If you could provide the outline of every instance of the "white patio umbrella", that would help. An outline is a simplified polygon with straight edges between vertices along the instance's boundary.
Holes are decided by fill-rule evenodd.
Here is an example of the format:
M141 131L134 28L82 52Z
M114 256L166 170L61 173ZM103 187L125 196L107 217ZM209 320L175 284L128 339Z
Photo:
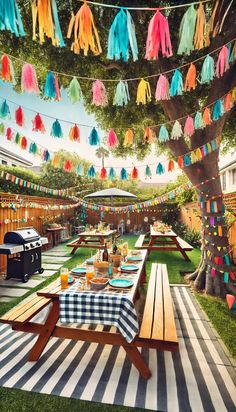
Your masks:
M137 198L137 196L129 192L116 188L108 188L110 189L106 189L102 190L89 194L84 197L85 198L89 199L90 198L132 198Z

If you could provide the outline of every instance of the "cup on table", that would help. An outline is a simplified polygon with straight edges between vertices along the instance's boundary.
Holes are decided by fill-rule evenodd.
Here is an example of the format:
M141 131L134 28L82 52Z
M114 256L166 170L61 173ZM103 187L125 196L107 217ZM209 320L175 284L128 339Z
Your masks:
M65 289L68 288L68 281L69 273L68 268L62 267L60 270L61 287L61 289Z
M90 284L90 280L94 278L94 267L87 267L86 270L86 276L87 286L91 285Z

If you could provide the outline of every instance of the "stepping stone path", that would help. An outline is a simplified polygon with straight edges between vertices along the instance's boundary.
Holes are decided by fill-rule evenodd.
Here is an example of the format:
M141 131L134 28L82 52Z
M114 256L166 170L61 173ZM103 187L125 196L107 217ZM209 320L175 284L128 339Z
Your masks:
M20 297L27 293L30 289L36 287L46 280L45 279L50 277L54 275L61 267L65 265L67 261L71 258L70 254L64 249L66 248L60 245L53 248L42 253L42 267L46 270L41 274L35 273L37 274L32 275L27 283L23 283L20 279L14 278L7 280L4 277L0 278L0 302L8 302L15 298Z

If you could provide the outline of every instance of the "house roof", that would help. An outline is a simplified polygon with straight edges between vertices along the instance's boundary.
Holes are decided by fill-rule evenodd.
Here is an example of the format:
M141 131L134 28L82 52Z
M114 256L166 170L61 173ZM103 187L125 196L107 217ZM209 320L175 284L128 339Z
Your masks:
M33 164L32 162L6 149L2 147L0 147L0 155L2 154L14 160L16 160L26 166L32 166Z
M220 168L220 172L221 172L229 168L230 168L230 167L235 165L236 167L236 160L234 160L230 162L224 166L225 167Z

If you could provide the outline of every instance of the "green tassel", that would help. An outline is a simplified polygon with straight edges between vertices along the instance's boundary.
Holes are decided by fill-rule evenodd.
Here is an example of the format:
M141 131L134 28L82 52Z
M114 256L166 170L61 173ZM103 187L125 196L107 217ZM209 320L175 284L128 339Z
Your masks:
M150 167L147 165L145 171L145 178L149 177L150 179L152 176L152 175Z
M122 168L120 174L120 179L123 180L127 180L128 178L127 172L125 168Z
M116 173L114 168L112 166L109 171L109 178L110 180L114 180L116 176Z
M0 135L5 135L5 127L3 123L1 123L0 126Z
M35 155L36 154L38 150L37 146L35 142L31 142L29 149L29 153L31 153Z
M191 5L187 10L184 15L181 22L179 34L180 38L179 48L177 53L180 55L185 54L189 55L194 49L194 38L196 21L197 13L194 7L194 5Z
M11 116L10 115L10 110L8 105L6 101L6 99L2 104L1 108L0 109L0 117L3 118L9 118L9 120Z
M90 134L89 139L89 144L92 146L98 146L100 144L100 140L97 130L94 128L93 128Z
M19 133L17 132L16 134L14 143L19 145L20 143L21 138Z
M215 72L214 69L214 64L215 66L214 59L209 55L207 55L203 63L201 73L201 84L208 83L214 79Z
M194 123L195 130L196 129L202 129L204 126L202 117L202 113L201 112L197 112L195 116Z
M156 174L160 175L164 173L164 168L162 164L160 163L158 163L156 170Z
M76 104L75 103L80 101L82 98L83 97L81 87L77 79L77 78L74 77L71 81L67 90L67 93L70 100L72 104Z
M165 125L163 125L160 127L159 136L159 142L165 142L169 140L169 133Z

